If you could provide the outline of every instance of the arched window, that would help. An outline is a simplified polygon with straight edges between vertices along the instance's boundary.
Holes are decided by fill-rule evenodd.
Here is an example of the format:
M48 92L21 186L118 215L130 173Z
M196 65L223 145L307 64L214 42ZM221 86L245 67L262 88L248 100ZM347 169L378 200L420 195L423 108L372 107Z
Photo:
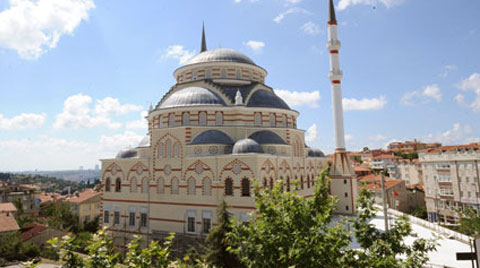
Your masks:
M176 142L173 147L173 157L178 158L179 156L180 144L177 142Z
M197 80L198 78L198 72L196 71L193 72L192 80Z
M163 194L164 192L164 180L163 178L159 178L158 180L157 189L157 193L159 194Z
M177 195L179 194L179 182L177 178L173 178L171 182L171 193Z
M168 121L169 127L173 127L175 124L175 116L174 114L170 114L169 117L169 123Z
M236 77L237 79L241 79L242 78L241 75L241 71L242 70L238 69L236 71Z
M221 68L221 78L227 78L227 71L224 67L222 70Z
M158 147L157 148L157 158L159 158L159 159L164 157L164 145L163 143L159 143Z
M184 114L183 112L182 124L185 125L189 125L190 123L190 119L189 114L190 113L186 112Z
M132 193L136 193L137 191L137 182L136 178L132 178L131 181L130 189Z
M199 115L199 125L206 125L207 123L207 116L205 112L200 112Z
M212 70L211 69L207 69L206 72L206 79L211 79L212 77Z
M275 115L276 114L270 114L270 125L271 127L275 127L276 124L275 119L276 121Z
M172 141L168 140L166 142L166 156L164 157L168 158L171 157L171 142Z
M269 186L270 190L272 190L274 186L274 182L273 178L270 178L270 183L269 185L270 187Z
M188 180L188 189L187 194L190 195L195 195L195 180L193 177Z
M216 125L218 126L223 125L223 114L221 112L217 112L216 115Z
M261 113L255 113L255 126L261 126L262 124L262 118Z
M282 118L282 125L283 127L287 127L287 119L286 115L283 115Z
M263 181L263 188L266 189L267 187L267 178L264 178Z
M310 175L308 175L307 178L307 188L310 188Z
M115 192L121 192L121 182L120 178L117 178L115 182Z
M209 178L205 178L207 179L204 179L203 188L203 195L208 196L212 195L211 194L211 180Z
M248 178L243 178L241 184L242 190L241 188L242 192L242 196L250 196L250 182Z
M227 178L225 181L225 195L228 196L233 196L233 182L231 178Z
M142 181L142 193L148 193L149 189L149 182L147 178L144 178Z
M105 190L106 192L110 192L111 190L111 182L110 178L107 178L105 182Z
M300 186L303 191L304 187L303 174L300 178Z
M290 192L290 178L291 177L287 176L287 182L286 180L287 187L286 187L288 192Z

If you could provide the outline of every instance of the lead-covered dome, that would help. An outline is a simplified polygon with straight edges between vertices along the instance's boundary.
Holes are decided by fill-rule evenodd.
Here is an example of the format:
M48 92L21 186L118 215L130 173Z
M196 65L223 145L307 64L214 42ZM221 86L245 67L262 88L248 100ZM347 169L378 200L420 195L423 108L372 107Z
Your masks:
M236 142L233 147L232 154L237 154L256 153L264 153L264 152L261 146L255 141L247 138L248 139L242 139Z
M136 158L138 155L138 150L134 148L129 148L131 149L124 149L119 152L116 156L117 159Z
M234 143L233 139L223 132L222 131L211 129L213 130L208 130L201 133L194 138L193 141L189 143L189 145L193 145L212 144L218 144L233 145Z
M286 144L286 142L277 134L271 131L267 130L261 130L263 131L258 131L250 135L249 138L255 140L257 143L262 144Z
M160 108L174 107L183 106L208 105L217 105L224 106L226 105L223 99L210 89L202 87L188 87L179 90L173 93L160 103L159 109Z
M223 49L218 49L210 50L199 53L190 60L185 65L200 63L213 62L230 62L243 63L255 65L255 63L247 56L234 50L230 49Z
M266 107L271 108L290 109L290 107L279 97L272 92L268 90L262 89L255 91L251 96L247 104L247 107Z
M325 157L324 153L321 150L313 148L309 148L308 151L308 156L311 157Z

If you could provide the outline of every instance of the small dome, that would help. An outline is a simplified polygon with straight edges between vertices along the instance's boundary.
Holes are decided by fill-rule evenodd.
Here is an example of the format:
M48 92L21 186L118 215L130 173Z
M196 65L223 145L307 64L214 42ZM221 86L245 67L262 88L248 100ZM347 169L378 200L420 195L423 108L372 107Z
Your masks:
M150 136L148 135L146 135L141 141L138 145L138 147L149 147L150 145Z
M186 63L186 65L199 63L212 62L229 62L244 63L256 65L250 58L243 54L231 49L213 49L215 50L210 50L202 52L193 57L190 61Z
M263 131L258 131L250 135L249 138L255 140L257 143L262 144L286 144L286 143L280 136L273 132L268 130L261 130Z
M319 149L315 149L309 148L308 151L308 157L325 157L324 153L320 150Z
M247 138L248 139L242 139L236 142L233 147L232 154L237 154L256 153L264 153L264 152L261 146L255 141Z
M190 145L212 144L218 144L233 145L234 143L233 139L223 132L218 130L208 130L201 133L194 138L189 144Z
M272 92L268 90L262 89L255 91L251 96L247 104L248 107L266 107L271 108L290 109L290 107L279 97Z
M226 105L223 99L211 90L206 88L200 87L188 87L179 90L173 93L160 103L160 108L174 107L183 106L206 105L219 105L224 106Z
M124 149L119 152L116 156L116 158L120 159L133 158L134 158L138 156L138 152L137 149L133 148L129 149Z

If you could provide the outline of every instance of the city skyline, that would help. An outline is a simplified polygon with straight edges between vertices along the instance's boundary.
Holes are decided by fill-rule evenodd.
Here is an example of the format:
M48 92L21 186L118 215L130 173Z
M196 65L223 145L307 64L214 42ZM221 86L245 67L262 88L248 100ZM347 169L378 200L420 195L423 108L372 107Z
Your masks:
M0 119L0 170L73 169L79 166L92 167L102 158L111 158L127 144L135 147L146 133L147 121L142 119L150 104L155 105L175 82L171 72L200 51L201 22L205 22L208 49L219 47L236 49L252 58L256 63L269 71L266 81L292 108L301 112L297 127L307 130L307 144L331 154L334 148L330 85L328 78L328 52L326 48L326 1L291 0L263 1L243 0L199 3L192 1L181 1L165 4L152 1L140 6L117 5L112 1L62 1L63 13L56 12L54 5L42 0L36 2L24 1L0 1L0 24L11 26L0 30ZM342 48L340 55L344 77L342 81L347 150L358 150L364 147L384 147L389 141L406 139L455 144L479 141L480 130L476 124L480 110L480 57L475 49L480 42L476 17L480 4L469 1L458 1L364 0L360 1L336 0ZM17 15L27 10L43 23L34 24L32 19Z

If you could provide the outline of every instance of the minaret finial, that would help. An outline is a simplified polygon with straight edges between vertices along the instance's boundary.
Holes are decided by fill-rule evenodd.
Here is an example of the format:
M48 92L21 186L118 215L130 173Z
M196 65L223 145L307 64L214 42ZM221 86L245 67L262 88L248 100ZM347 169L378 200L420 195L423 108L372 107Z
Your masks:
M206 41L205 34L204 23L202 23L202 33L201 48L200 53L203 52L207 51Z
M331 23L336 23L336 18L334 5L333 0L329 0L329 13L328 22Z

